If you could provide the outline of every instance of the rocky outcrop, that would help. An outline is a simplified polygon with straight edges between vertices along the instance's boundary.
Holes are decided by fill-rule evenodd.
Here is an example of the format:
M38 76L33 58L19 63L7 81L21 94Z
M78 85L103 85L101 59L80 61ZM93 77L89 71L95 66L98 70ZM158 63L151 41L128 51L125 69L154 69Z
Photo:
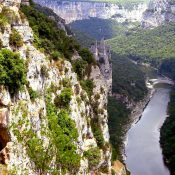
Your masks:
M117 161L114 162L112 167L113 169L113 173L114 171L115 175L126 175L127 174L126 171L125 167L121 162L117 160Z
M144 14L143 16L142 25L143 28L153 28L166 23L169 22L175 22L175 2L171 0L152 0L149 4L148 8Z
M106 81L107 87L108 85L108 91L109 89L108 94L111 95L112 95L112 69L111 54L110 47L106 45L104 39L103 39L99 42L97 42L93 45L92 45L90 49L99 65L101 73Z
M31 29L27 20L21 17L21 12L19 13L20 0L2 0L0 8L0 13L4 7L11 9L18 18L18 20L12 25L7 24L3 32L0 32L0 40L2 40L2 47L11 50L13 50L9 43L9 38L13 28L17 30L23 39L23 45L17 49L22 59L26 60L27 72L27 77L28 85L14 95L13 98L10 96L8 88L2 87L0 89L0 126L2 126L0 129L0 160L1 164L7 165L8 170L13 170L16 174L21 175L25 174L32 175L37 175L41 173L33 169L34 164L33 162L27 153L25 144L23 143L24 137L22 138L21 143L19 136L15 133L25 133L30 128L32 128L32 133L35 133L38 138L44 141L43 144L43 149L48 146L49 140L48 136L43 134L43 130L47 131L48 125L48 121L46 117L47 95L47 91L50 90L50 97L52 102L55 96L59 95L64 88L63 81L64 79L69 80L69 85L73 93L71 97L70 106L70 117L75 123L76 128L78 132L78 138L76 143L77 153L81 156L80 167L77 174L92 174L97 171L100 173L100 168L105 167L106 173L103 174L110 174L111 166L111 150L109 144L108 120L107 109L106 110L107 102L108 86L107 86L98 66L92 67L91 75L90 76L94 83L94 86L92 99L97 105L94 107L87 94L82 88L75 72L74 73L70 62L65 60L60 60L56 62L48 60L45 54L36 49L33 45L33 41L34 39L32 29ZM104 149L100 149L100 159L96 168L89 169L89 160L84 156L84 152L88 151L89 149L97 147L97 141L92 130L90 123L95 116L98 117L99 126L105 143ZM35 100L31 100L28 87L37 92L38 96ZM43 74L42 69L44 66L47 71L47 76ZM54 166L54 157L50 166ZM95 109L97 114L95 114L93 109Z
M66 23L70 23L77 20L90 19L88 18L93 17L105 19L114 19L118 21L119 22L130 21L134 22L137 21L141 21L143 12L145 11L147 7L147 3L141 3L133 5L132 8L127 6L125 7L120 5L109 3L92 2L82 1L65 1L45 0L33 0L37 3L43 6L46 6L54 10L54 12L58 14L61 17L66 20Z

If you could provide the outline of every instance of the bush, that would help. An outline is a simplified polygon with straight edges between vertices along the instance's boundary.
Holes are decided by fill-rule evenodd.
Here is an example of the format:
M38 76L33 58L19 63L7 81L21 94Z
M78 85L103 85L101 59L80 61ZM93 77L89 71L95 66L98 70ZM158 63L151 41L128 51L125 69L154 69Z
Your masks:
M30 97L31 101L34 101L35 99L39 97L39 96L38 92L33 90L32 88L28 88L28 90Z
M55 51L51 54L51 58L56 61L61 57L61 56L60 52L56 51Z
M5 20L6 18L8 22L10 24L18 23L19 18L18 17L15 13L14 11L7 7L3 7L1 14L4 18L5 16Z
M79 60L75 60L73 63L73 68L74 72L76 72L78 76L79 79L83 79L85 73L85 69L87 65L87 62L81 59L77 59Z
M1 39L0 40L0 49L2 49L3 45L3 43Z
M89 63L87 64L95 64L95 62L96 62L94 57L92 53L86 48L84 48L80 50L79 53L79 54L82 58L84 60L87 62Z
M15 47L19 47L23 46L23 40L21 36L18 31L17 31L14 29L13 29L11 34L10 35L10 45Z
M4 32L5 28L5 27L8 23L8 19L6 18L7 17L1 14L0 15L0 27L2 34Z
M70 88L71 87L71 83L70 79L66 78L65 77L62 81L62 83L63 87Z
M97 144L99 148L103 148L105 142L104 141L104 140L101 128L100 127L98 121L98 119L92 119L91 122L91 126L93 134L96 140Z
M87 93L89 97L91 97L93 92L93 89L94 85L92 80L82 80L80 83L82 87Z
M47 67L44 65L42 65L41 68L41 74L42 76L47 78L49 76Z
M0 85L3 85L8 87L11 94L13 94L19 90L25 83L26 85L26 70L25 65L23 60L21 59L20 58L19 54L14 53L11 51L6 49L2 49L0 52Z
M46 105L49 128L49 132L50 132L49 136L51 141L51 146L55 147L53 148L54 153L54 157L56 157L56 165L58 165L57 169L61 168L64 173L66 169L67 170L72 173L69 174L76 174L79 168L80 164L80 158L81 158L79 154L77 154L77 148L75 144L77 142L78 134L75 122L71 119L66 111L67 110L61 110L58 114L58 111L56 107L50 101L48 97Z
M70 88L66 88L62 90L60 95L55 97L55 98L54 102L57 107L64 108L69 108L69 106L71 99L72 93L72 89Z
M100 162L100 157L101 159L100 153L100 149L97 147L93 148L91 148L88 150L84 152L84 158L85 156L88 160L89 169L91 169L95 167L97 167Z

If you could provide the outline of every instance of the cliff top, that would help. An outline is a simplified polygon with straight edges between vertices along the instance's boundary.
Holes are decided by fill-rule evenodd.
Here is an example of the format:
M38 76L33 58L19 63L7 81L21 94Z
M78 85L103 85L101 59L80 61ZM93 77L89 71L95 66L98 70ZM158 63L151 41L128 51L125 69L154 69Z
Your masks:
M133 4L138 3L147 3L150 1L148 0L54 0L57 1L61 1L59 2L64 1L69 1L76 2L74 1L81 2L99 2L112 3L124 5L127 4L131 4L135 3Z

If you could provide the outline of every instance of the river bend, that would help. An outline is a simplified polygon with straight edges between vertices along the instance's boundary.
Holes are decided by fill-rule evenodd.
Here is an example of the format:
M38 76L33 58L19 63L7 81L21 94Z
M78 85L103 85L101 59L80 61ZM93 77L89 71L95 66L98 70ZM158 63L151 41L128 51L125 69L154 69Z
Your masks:
M162 125L167 116L167 107L169 100L169 95L170 89L168 88L158 88L145 109L142 114L142 116L140 120L131 127L127 134L127 143L125 147L125 150L126 158L125 162L132 175L170 175L169 171L165 165L164 165L162 153L159 142L160 136L160 128Z

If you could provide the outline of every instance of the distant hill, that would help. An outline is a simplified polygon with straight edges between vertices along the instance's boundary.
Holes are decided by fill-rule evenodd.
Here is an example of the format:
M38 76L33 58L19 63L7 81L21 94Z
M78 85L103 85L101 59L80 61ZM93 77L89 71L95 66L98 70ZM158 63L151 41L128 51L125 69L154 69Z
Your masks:
M111 47L113 51L119 55L126 56L134 60L144 62L148 62L153 64L154 66L158 65L161 61L159 60L168 59L174 59L175 57L175 52L174 48L175 44L175 23L168 23L168 24L161 26L158 27L151 30L145 30L139 29L131 30L124 35L118 36L114 38L107 41L107 42Z

